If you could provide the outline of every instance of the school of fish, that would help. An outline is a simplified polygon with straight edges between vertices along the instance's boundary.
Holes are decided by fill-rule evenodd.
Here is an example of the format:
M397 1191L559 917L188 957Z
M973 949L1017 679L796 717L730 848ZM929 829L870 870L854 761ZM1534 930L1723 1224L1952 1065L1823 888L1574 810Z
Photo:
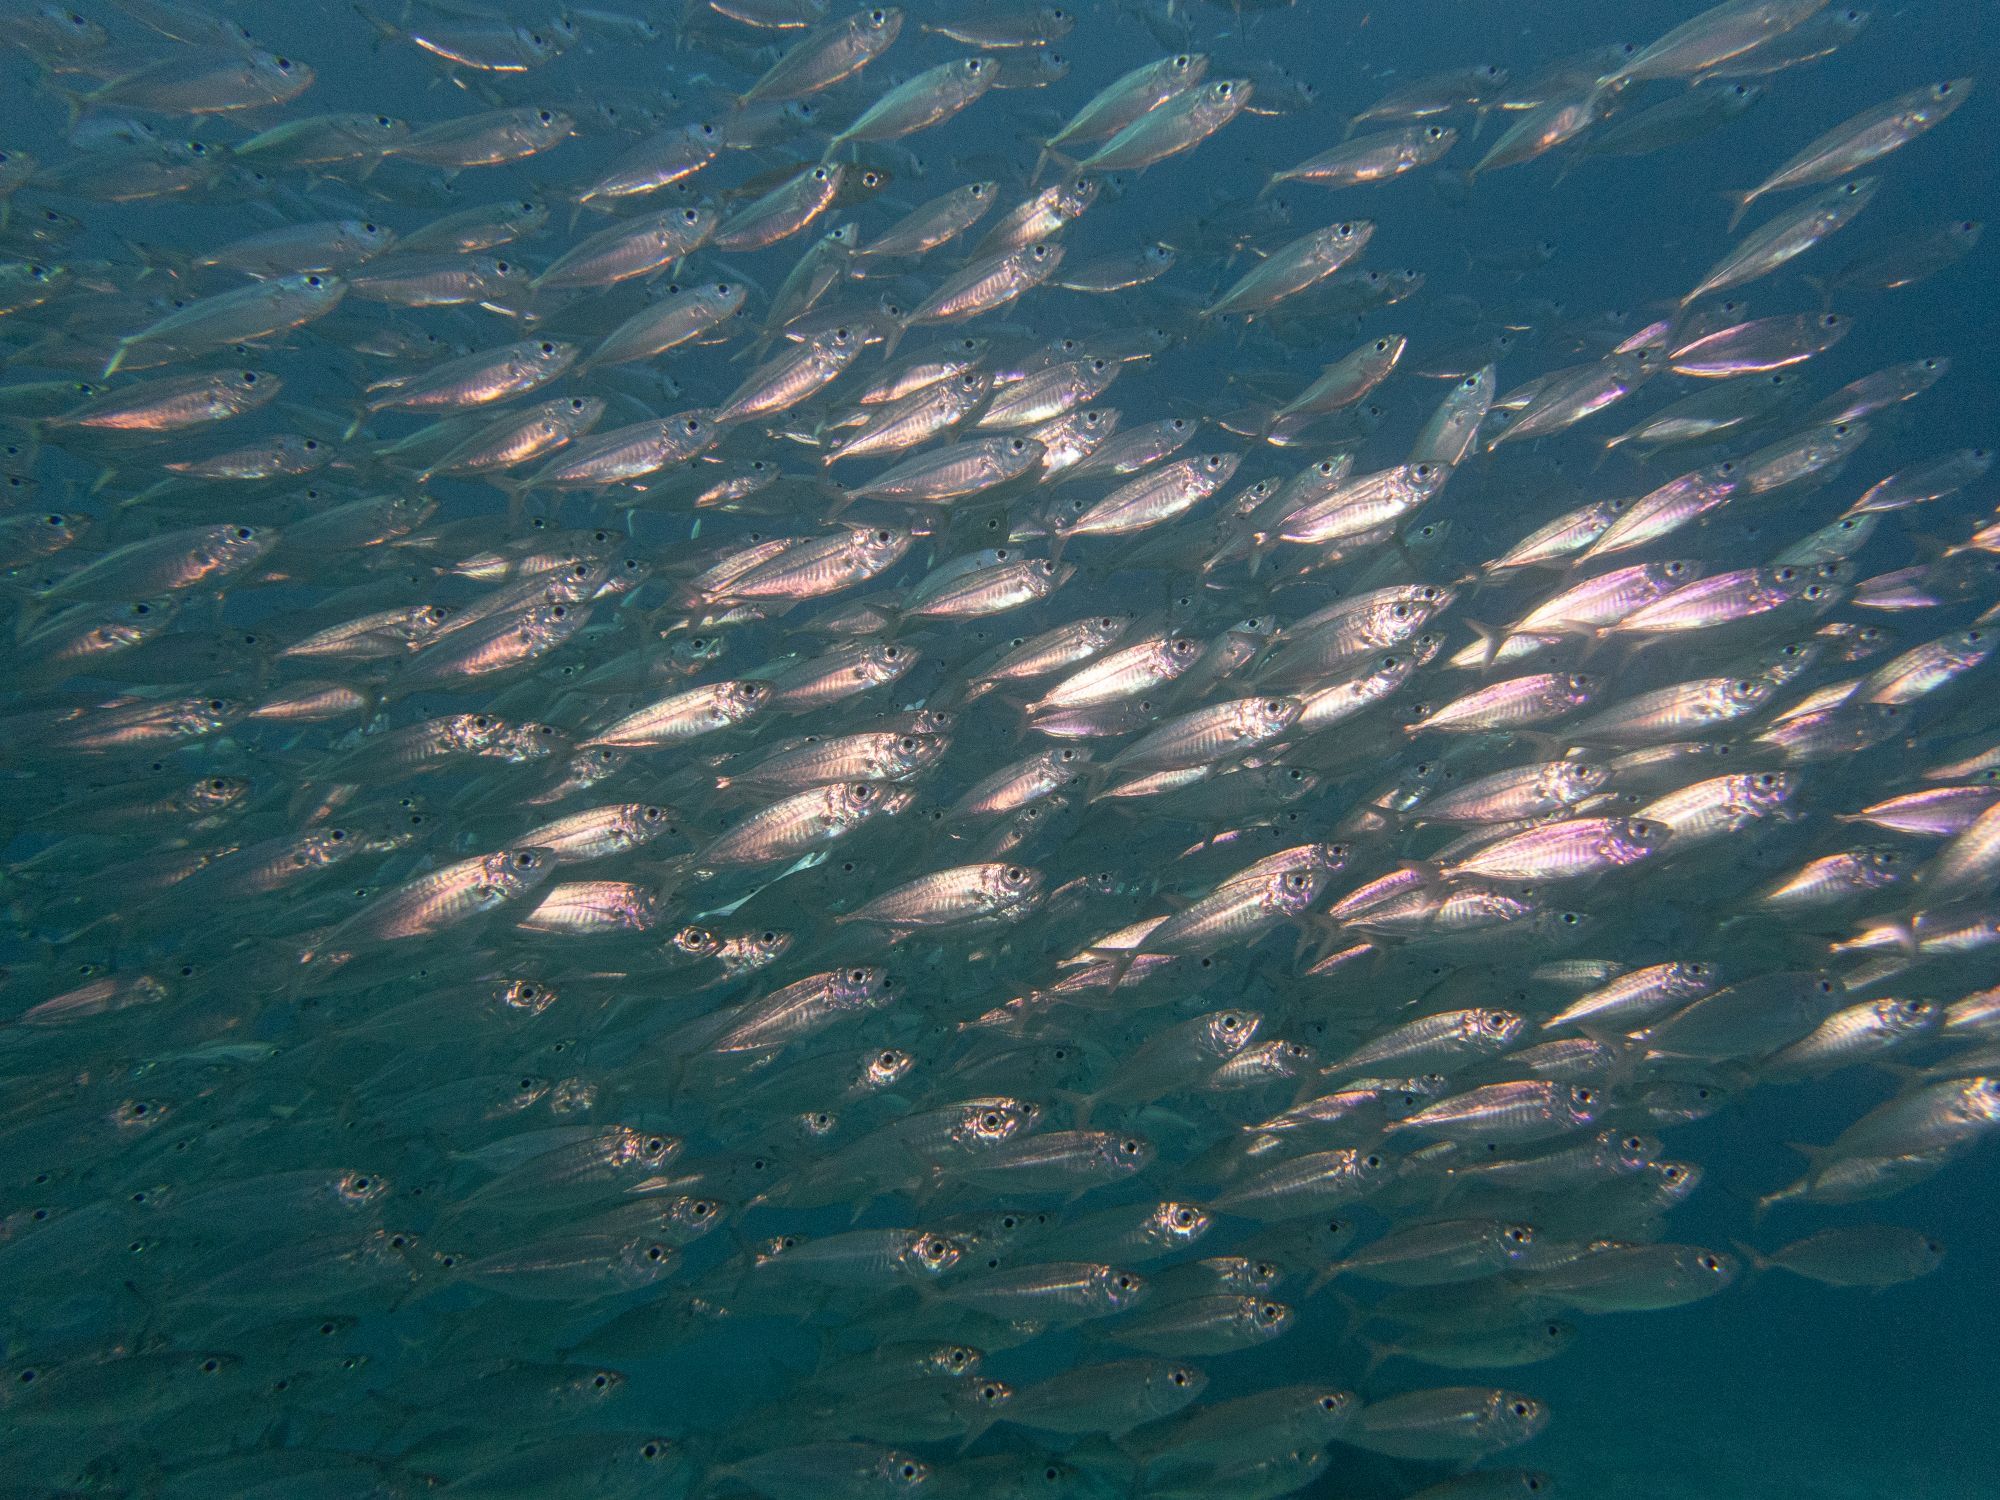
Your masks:
M1311 76L1281 39L1301 23L1371 34L1332 0L830 5L829 0L327 0L0 0L0 385L5 961L0 997L0 1441L8 1495L619 1497L1503 1497L1565 1491L1532 1444L1562 1413L1535 1380L1592 1319L1755 1295L1765 1274L1878 1290L1937 1271L1945 1250L1895 1202L2000 1130L2000 531L1983 432L1886 466L1869 449L1947 380L1992 381L1992 351L1911 347L1881 369L1839 364L1851 329L1892 325L1898 288L1982 270L1979 222L1910 208L1898 178L1920 153L1976 176L1993 139L1954 119L1976 79L1909 75L1891 17L1814 0L1738 0L1511 71L1441 38L1433 74ZM1790 159L1746 138L1736 179L1685 196L1706 269L1637 265L1626 311L1549 296L1583 226L1541 223L1399 268L1370 248L1402 218L1448 222L1505 168L1548 176L1657 172L1842 49L1875 50L1873 96L1821 95ZM1738 1243L1689 1237L1676 1210L1725 1189L1675 1138L1754 1092L1782 1117L1847 1069L1879 1100L1740 1207Z

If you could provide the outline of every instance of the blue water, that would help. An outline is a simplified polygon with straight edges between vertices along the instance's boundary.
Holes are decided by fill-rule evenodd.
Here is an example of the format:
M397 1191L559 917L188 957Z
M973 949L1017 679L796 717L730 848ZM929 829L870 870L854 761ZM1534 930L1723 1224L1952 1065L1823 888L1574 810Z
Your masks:
M1499 389L1596 355L1670 306L1730 245L1725 202L1840 119L1921 83L1973 76L1974 96L1937 130L1870 168L1883 185L1861 219L1793 267L1734 293L1755 317L1819 308L1805 277L1950 219L2000 220L2000 21L1978 0L1881 5L1850 47L1773 78L1756 108L1712 135L1648 157L1577 160L1565 153L1466 182L1444 169L1336 195L1298 184L1276 195L1289 220L1247 202L1266 176L1338 141L1347 116L1405 82L1448 67L1496 62L1523 82L1550 60L1607 41L1647 42L1693 12L1687 4L1303 3L1242 13L1182 0L1177 43L1211 53L1211 79L1274 61L1314 87L1312 108L1236 121L1199 149L1123 179L1063 236L1071 266L1157 239L1179 247L1177 268L1152 288L1097 301L1044 288L976 329L1035 340L1167 328L1174 346L1125 373L1109 397L1128 420L1228 413L1265 385L1295 391L1367 333L1406 332L1412 343L1359 467L1397 463L1446 387L1411 373L1500 324L1520 331ZM1887 1203L1780 1209L1755 1224L1748 1203L1799 1174L1788 1141L1824 1142L1902 1086L1887 1070L1854 1068L1815 1082L1746 1087L1714 1118L1666 1130L1670 1158L1703 1164L1704 1188L1668 1221L1673 1240L1768 1249L1828 1224L1890 1222L1923 1229L1950 1248L1938 1274L1873 1295L1766 1272L1710 1300L1666 1312L1588 1317L1566 1355L1492 1380L1545 1400L1552 1419L1534 1442L1489 1461L1548 1470L1562 1494L1634 1500L1992 1496L2000 1479L1990 1416L2000 1393L2000 1253L1991 1235L2000 1161L1989 1142ZM262 199L108 204L22 187L3 237L43 205L82 221L45 259L176 268L189 255L287 220L367 214L406 231L455 208L531 193L557 201L632 142L591 113L608 88L653 103L665 125L709 115L762 68L688 46L595 40L521 79L465 79L507 102L549 102L577 113L580 137L519 165L442 178L396 162L365 184L287 182ZM1907 290L1837 294L1854 332L1810 367L1814 398L1897 360L1948 353L1953 371L1928 394L1871 418L1872 439L1830 487L1716 517L1696 548L1716 568L1752 563L1826 521L1873 480L1965 446L1992 444L2000 401L2000 314L1990 237L1962 264ZM945 126L863 156L893 174L881 201L841 209L875 233L916 203L972 177L999 176L1012 203L1044 136L1106 83L1164 48L1124 6L1075 3L1066 77L1042 90L994 93ZM261 956L296 939L249 907L179 931L73 938L16 881L0 1016L18 1017L79 960L137 972L195 951L206 966L191 993L286 1053L326 1022L294 1009ZM1714 853L1716 891L1682 882L1653 909L1608 908L1648 963L1697 941L1739 892L1842 844L1828 816L1879 795L1880 780L1991 743L1990 663L1915 744L1807 766L1804 821L1760 828ZM1471 569L1541 521L1600 494L1633 494L1701 460L1602 458L1596 440L1664 403L1664 382L1570 436L1509 446L1454 479L1439 575ZM1239 236L1267 249L1343 214L1378 225L1362 265L1422 271L1426 287L1408 303L1319 327L1273 319L1277 340L1197 328L1194 311L1247 266L1218 247ZM744 1317L655 1360L613 1361L631 1380L616 1426L705 1442L821 1356L819 1328L746 1309ZM302 100L258 116L378 109L421 123L485 107L409 44L383 40L345 4L222 6L266 47L311 61L318 79ZM205 1348L200 1329L138 1311L100 1263L62 1298L38 1283L26 1307L0 1286L0 1347L8 1361L155 1337ZM1404 1362L1364 1379L1338 1303L1314 1297L1283 1341L1206 1359L1211 1400L1297 1379L1356 1384L1370 1397L1460 1380ZM964 965L949 947L901 960L917 1004L844 1036L841 1045L940 1045L952 1024L1050 975L1039 954ZM404 1402L429 1361L505 1328L509 1304L461 1287L357 1307L381 1385ZM3 1489L140 1494L187 1458L170 1430L85 1428L69 1452L8 1432L0 1409L0 1448L31 1460ZM113 1101L94 1073L135 1063L114 1018L66 1037L0 1035L0 1114L29 1120L37 1088L62 1105ZM267 358L288 380L284 402L230 428L231 436L294 429L342 442L361 361L316 354L311 332ZM770 517L715 516L541 495L526 510L561 526L611 525L661 556L774 526ZM625 406L602 426L719 402L746 370L725 345L630 367L609 383ZM9 720L6 861L21 867L55 841L29 814L104 771L36 755L25 717ZM1886 526L1865 555L1864 577L1931 557L1987 519L2000 492L1989 477ZM22 51L0 51L0 147L67 161L65 107ZM481 1053L482 1070L591 1075L629 1062L650 1027L627 1014L560 1034L576 1053ZM32 454L33 504L112 516L144 459L93 494L104 454L57 441ZM841 119L893 82L963 49L916 26L981 7L914 0L899 44L825 106ZM1363 1499L1411 1493L1454 1472L1341 1447L1307 1494ZM670 1291L772 1234L838 1232L850 1213L764 1209L691 1246ZM349 724L179 752L191 775L264 762L266 775L299 775ZM1110 861L1135 879L1181 847L1172 831L1097 828L1047 860L1054 882ZM1275 943L1232 982L1297 1036L1330 1020ZM746 278L754 318L824 223L767 251L696 257L680 279ZM1119 570L1112 549L1089 554L1075 595L1096 608L1154 609L1187 580ZM274 1100L227 1070L205 1113L200 1079L167 1071L191 1132L268 1118ZM295 583L234 592L196 622L260 627L319 600L304 568ZM343 1444L343 1406L240 1428L236 1451ZM1084 1343L1062 1333L992 1357L987 1370L1021 1387L1073 1362ZM448 311L393 316L471 349L529 336L509 319ZM723 158L693 184L713 193L816 153L819 136ZM431 856L463 859L552 814L504 803ZM1996 981L1991 952L1923 969L1913 991L1944 1002ZM479 518L497 542L508 505L490 486L440 484L437 524ZM228 1176L343 1159L322 1134L228 1158ZM38 365L0 317L0 383L97 376L94 369ZM163 1161L150 1150L121 1162L92 1146L77 1155L86 1186L124 1187ZM544 1358L618 1303L529 1312ZM1891 623L1906 646L1967 624L1992 595ZM781 650L782 630L753 621L732 633L727 671L744 671ZM1835 922L1759 934L1779 967L1848 930ZM851 1318L836 1304L837 1349L897 1336L895 1308ZM862 295L922 293L960 263L958 245ZM897 698L913 705L977 652L971 646L927 658ZM253 515L270 489L196 499L186 521ZM1067 619L1060 603L964 629L964 642ZM393 722L482 706L477 691L400 700ZM1286 475L1318 451L1257 449L1236 482ZM688 1129L672 1108L642 1099L593 1121ZM361 1452L393 1458L371 1395L353 1394ZM844 961L823 929L771 985ZM1253 582L1208 605L1207 631L1264 606ZM559 201L547 234L518 248L536 266L560 253L568 214ZM878 1198L862 1225L922 1223L923 1203ZM106 4L96 18L142 50L168 46ZM154 125L227 143L243 128L153 115ZM0 1218L30 1207L41 1187L9 1169ZM87 911L120 908L87 867L72 878ZM1168 1195L1159 1177L1091 1197L1086 1206ZM24 717L48 704L48 685L23 684L7 700ZM946 861L885 841L906 877ZM1504 116L1444 163L1465 169L1504 126ZM400 1202L394 1222L429 1228L431 1203ZM1211 428L1187 453L1251 447ZM185 1289L139 1277L141 1306ZM720 1150L694 1127L684 1167ZM625 993L687 1001L666 978ZM272 1314L318 1313L311 1286ZM611 798L652 796L641 778L608 784ZM343 326L391 314L350 300ZM678 6L629 4L670 29ZM538 1494L586 1497L590 1489L558 1478ZM396 415L367 430L395 437L418 423ZM952 1444L914 1446L946 1470ZM1025 1442L1001 1428L977 1452ZM271 808L260 838L289 828ZM389 883L422 868L389 862Z

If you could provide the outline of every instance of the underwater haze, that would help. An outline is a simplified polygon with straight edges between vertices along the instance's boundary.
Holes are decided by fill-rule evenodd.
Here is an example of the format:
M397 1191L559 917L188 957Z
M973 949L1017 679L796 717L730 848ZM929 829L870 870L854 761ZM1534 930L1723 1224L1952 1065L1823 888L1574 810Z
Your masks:
M0 0L0 1496L293 1500L1523 1500L1972 1500L1995 1492L2000 1162L2000 298L1993 295L2000 30L1985 0L1524 1L844 0Z

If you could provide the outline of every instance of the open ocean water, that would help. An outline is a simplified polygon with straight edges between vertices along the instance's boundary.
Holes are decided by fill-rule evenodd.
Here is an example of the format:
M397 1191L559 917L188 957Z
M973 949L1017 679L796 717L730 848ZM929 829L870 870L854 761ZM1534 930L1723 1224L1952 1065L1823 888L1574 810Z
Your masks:
M2000 1127L1999 307L1985 225L2000 198L1999 10L1985 0L1577 4L935 0L843 12L839 0L0 1L0 1497L1236 1497L1971 1500L2000 1491L1995 1129Z

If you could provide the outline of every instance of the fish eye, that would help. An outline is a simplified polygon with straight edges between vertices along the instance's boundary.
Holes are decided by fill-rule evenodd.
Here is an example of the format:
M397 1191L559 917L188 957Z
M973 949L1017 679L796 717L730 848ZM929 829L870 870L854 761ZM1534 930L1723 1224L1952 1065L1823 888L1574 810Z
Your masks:
M1382 1158L1377 1154L1371 1154L1364 1159L1364 1165L1373 1168L1382 1166Z
M545 126L552 125L554 117L553 113L546 110L538 111L538 121Z
M1127 1155L1138 1155L1143 1149L1143 1144L1136 1139L1128 1139L1120 1142L1120 1151Z
M286 58L280 57L275 60L275 64L280 71L285 72L290 72L293 66L290 60Z
M1532 1410L1529 1402L1518 1400L1511 1404L1510 1410L1517 1416L1525 1418Z

